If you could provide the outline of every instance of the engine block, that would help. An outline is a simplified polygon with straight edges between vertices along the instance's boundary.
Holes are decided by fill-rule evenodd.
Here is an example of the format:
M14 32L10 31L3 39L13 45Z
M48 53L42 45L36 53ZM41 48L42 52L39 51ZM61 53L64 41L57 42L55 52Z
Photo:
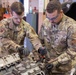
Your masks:
M18 53L12 53L14 54L10 54L6 56L0 58L0 75L45 75L44 70L43 72L35 61L31 61L28 57L25 57L22 61L20 58Z

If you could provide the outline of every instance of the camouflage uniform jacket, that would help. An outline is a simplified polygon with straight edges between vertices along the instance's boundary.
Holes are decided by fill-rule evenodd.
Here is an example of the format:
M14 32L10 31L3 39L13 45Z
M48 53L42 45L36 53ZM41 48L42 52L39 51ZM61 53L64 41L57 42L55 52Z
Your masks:
M40 47L41 47L41 44L39 40L38 36L34 30L30 25L30 24L26 22L22 19L20 25L16 26L13 22L12 17L11 18L5 19L4 18L1 22L0 20L0 49L2 49L3 51L3 49L7 50L10 49L14 49L15 50L17 46L20 46L21 45L21 41L26 37L28 37L32 43L34 47L36 50Z
M63 18L62 19L59 23L55 25L51 25L51 24L47 18L45 19L41 27L39 35L41 40L45 41L44 42L44 45L47 47L50 54L50 58L52 59L55 58L53 59L57 58L58 60L58 62L64 63L72 59L73 60L76 56L76 22L72 19L63 14Z

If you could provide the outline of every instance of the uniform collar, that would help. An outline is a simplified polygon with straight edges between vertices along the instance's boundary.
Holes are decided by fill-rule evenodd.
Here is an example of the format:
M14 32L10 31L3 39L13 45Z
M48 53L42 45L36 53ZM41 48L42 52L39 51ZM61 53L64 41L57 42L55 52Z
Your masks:
M17 25L17 27L14 23L12 17L9 24L9 28L12 30L16 31L20 31L21 27L20 29L20 25Z

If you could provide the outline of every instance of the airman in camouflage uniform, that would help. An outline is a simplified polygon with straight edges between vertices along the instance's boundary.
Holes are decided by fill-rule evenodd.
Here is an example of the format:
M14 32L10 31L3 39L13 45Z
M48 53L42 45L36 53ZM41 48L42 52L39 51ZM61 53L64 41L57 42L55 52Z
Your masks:
M26 22L22 19L22 15L24 11L24 9L23 5L19 2L15 2L11 5L11 9L12 17L5 19L1 20L0 23L0 50L6 50L11 49L12 50L16 50L16 47L20 47L20 45L23 45L22 40L24 40L25 37L28 37L36 50L38 50L39 47L41 47L41 44L39 40L38 36L34 30L30 25L30 24Z
M71 70L73 66L74 67L76 65L75 60L76 62L76 22L72 19L71 18L66 16L67 15L64 15L62 10L61 9L61 4L57 1L50 1L47 6L46 9L46 15L47 17L44 21L41 27L40 34L39 32L40 39L45 43L43 43L47 48L49 53L50 59L49 63L51 63L55 65L56 67L58 63L59 65L60 63L60 66L56 68L59 72L64 72L64 75L65 75L66 72L66 75L68 75L67 72ZM57 14L57 15L55 18L54 16Z

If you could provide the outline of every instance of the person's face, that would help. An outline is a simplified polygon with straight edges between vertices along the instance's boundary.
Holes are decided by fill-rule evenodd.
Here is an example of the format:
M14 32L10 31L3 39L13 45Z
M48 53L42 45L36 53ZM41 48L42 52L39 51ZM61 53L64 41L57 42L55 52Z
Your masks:
M17 15L14 11L12 13L13 21L15 25L19 25L20 24L23 17L23 12L21 15Z
M50 13L46 12L46 18L48 18L48 19L52 24L56 24L59 23L62 18L62 15L63 11L61 10L58 14L58 11L56 10L52 13Z

